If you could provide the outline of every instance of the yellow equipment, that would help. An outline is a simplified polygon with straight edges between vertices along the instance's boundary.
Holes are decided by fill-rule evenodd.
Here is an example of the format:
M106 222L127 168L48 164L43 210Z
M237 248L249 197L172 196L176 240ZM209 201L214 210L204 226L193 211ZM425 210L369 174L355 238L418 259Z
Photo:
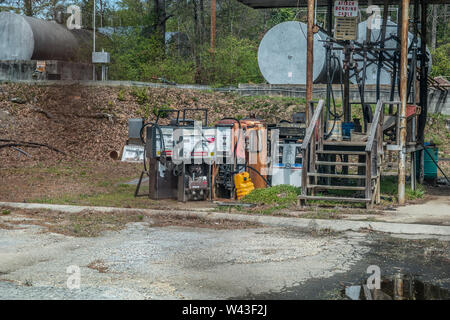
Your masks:
M235 175L234 178L235 187L236 191L236 195L238 200L248 194L253 190L254 190L254 185L251 180L248 172L243 172Z

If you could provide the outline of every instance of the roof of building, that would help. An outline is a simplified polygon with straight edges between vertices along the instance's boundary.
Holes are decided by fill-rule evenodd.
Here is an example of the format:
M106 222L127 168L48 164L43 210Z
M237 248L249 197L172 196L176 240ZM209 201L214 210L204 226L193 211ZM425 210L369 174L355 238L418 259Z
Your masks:
M307 7L307 0L237 0L240 2L248 6L256 9L259 8L275 8L298 7ZM370 4L377 5L383 5L386 0L359 0L359 6L366 6ZM450 0L427 0L427 4L450 4ZM330 0L317 0L317 6L327 6L329 1ZM402 1L398 0L388 0L389 5L397 5ZM410 3L413 4L415 0L410 0ZM334 0L331 1L334 3Z

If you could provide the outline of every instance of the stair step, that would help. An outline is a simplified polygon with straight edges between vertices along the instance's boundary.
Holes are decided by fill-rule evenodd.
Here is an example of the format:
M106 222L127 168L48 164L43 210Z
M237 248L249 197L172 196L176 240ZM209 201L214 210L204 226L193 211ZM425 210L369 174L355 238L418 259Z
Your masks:
M353 190L358 191L356 190L365 191L366 188L363 185L362 187L356 186L345 186L327 185L308 185L307 188L323 189L342 190Z
M364 175L355 175L337 174L318 173L309 173L308 171L307 175L310 176L321 177L340 178L344 178L353 179L351 178L358 179L364 179L367 177Z
M325 154L335 154L354 155L366 155L366 152L364 151L346 151L328 150L317 150L316 153Z
M351 166L364 166L365 168L366 164L364 163L346 162L342 162L324 161L316 161L315 163L319 165L330 165L332 166L336 165Z
M335 146L346 146L344 147L351 146L366 146L366 142L354 141L324 141L323 143L324 145Z
M370 202L371 200L372 199L362 198L358 198L342 197L338 197L320 196L300 195L299 194L298 199L313 200L325 200L336 201L355 202Z

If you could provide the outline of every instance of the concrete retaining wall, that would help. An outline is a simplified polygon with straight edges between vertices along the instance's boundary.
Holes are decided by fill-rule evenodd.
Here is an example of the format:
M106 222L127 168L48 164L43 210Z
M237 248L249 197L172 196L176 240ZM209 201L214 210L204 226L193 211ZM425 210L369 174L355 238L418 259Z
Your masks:
M16 81L17 80L87 80L92 79L92 64L70 62L53 60L45 60L45 72L42 73L36 72L37 66L37 60L18 60L12 61L0 60L0 80Z
M240 84L238 88L239 93L243 95L266 95L271 96L276 95L306 98L306 85L293 85L247 84ZM450 103L448 91L442 91L431 88L429 88L428 101L428 113L441 113L446 115L450 115ZM365 101L375 103L376 101L376 85L365 85ZM313 93L313 99L326 99L326 85L314 84ZM380 85L380 98L386 101L390 100L390 85ZM350 85L350 101L360 102L360 97L357 85ZM333 90L335 99L341 99L341 85L333 85ZM393 100L399 100L399 96L396 92Z
M5 80L17 82L21 82L34 85L71 85L76 84L90 86L111 86L140 87L163 88L172 88L224 92L235 92L242 95L248 95L252 96L257 95L298 97L306 98L306 85L279 85L261 84L257 85L251 84L241 84L237 87L215 88L204 85L194 85L186 84L172 85L159 83L155 83L132 81L99 81L83 80L92 78L92 65L88 64L75 64L87 66L85 70L87 76L79 81L50 81L50 78L45 81L35 81L28 77L14 80L3 75L2 63L6 61L0 61L0 83ZM450 103L448 91L441 91L429 88L429 113L442 113L446 115L450 115ZM372 103L376 103L376 90L375 85L366 85L365 94L365 101ZM314 99L325 99L326 95L326 85L315 84L313 92ZM350 100L356 102L360 100L359 92L356 85L351 85L350 94ZM380 92L381 99L390 100L390 86L382 85ZM340 85L333 85L334 94L336 99L341 99L341 90ZM66 70L63 80L80 80L73 77L69 79ZM399 100L397 93L393 100Z

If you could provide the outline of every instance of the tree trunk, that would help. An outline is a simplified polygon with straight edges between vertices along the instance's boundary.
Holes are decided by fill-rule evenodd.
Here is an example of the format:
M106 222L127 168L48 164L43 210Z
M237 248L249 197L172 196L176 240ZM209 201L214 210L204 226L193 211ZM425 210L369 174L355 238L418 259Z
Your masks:
M204 10L204 1L202 0L200 0L199 4L200 6L200 36L201 42L202 44L205 40L205 27Z
M24 3L24 12L26 16L33 16L33 13L32 0L25 0Z
M432 18L431 37L431 46L434 51L436 48L436 42L437 24L437 13L438 5L434 4L432 7Z
M201 71L201 63L199 53L199 40L200 30L198 12L198 5L197 0L192 1L193 5L193 9L194 27L194 43L193 47L194 59L196 67L196 72L195 79L196 83L201 83L200 75Z
M165 0L154 0L155 8L154 6L155 21L156 36L160 39L162 45L165 46L165 33L166 29L165 27L166 21Z

